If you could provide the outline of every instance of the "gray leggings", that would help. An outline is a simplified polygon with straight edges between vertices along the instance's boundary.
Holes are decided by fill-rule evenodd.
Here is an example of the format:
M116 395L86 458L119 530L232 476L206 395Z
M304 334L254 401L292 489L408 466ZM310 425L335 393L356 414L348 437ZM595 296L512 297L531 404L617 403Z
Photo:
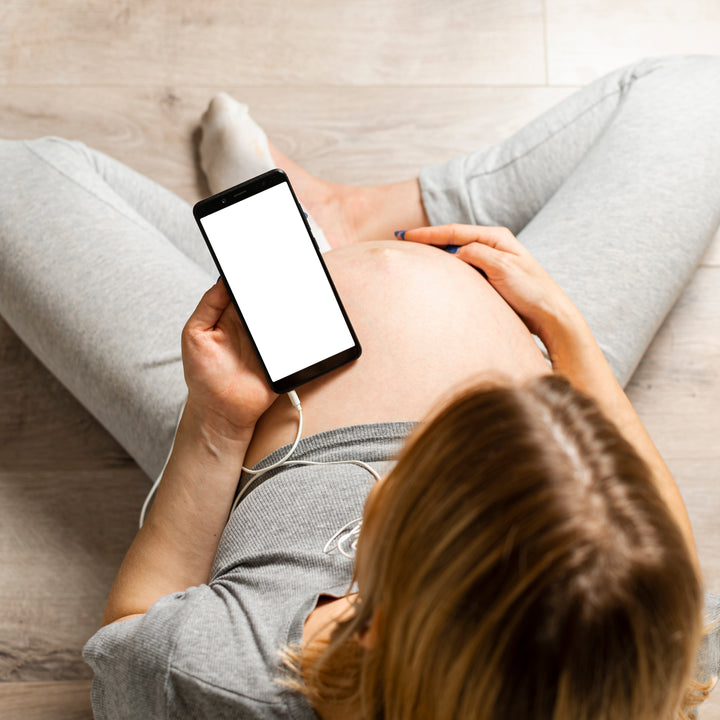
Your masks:
M456 222L509 226L581 308L621 383L625 383L699 260L720 221L720 58L710 57L650 59L608 75L575 94L502 143L440 166L423 168L420 177L426 211L433 224ZM114 160L79 143L52 138L24 142L0 141L0 162L3 190L0 196L0 313L24 342L117 439L151 477L163 466L186 394L180 354L180 331L199 299L217 276L186 202Z

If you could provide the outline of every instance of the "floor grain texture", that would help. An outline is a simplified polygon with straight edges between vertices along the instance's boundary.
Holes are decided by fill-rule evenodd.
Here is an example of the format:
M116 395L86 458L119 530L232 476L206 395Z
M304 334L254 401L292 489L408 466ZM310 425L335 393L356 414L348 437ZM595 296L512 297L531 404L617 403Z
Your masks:
M592 3L569 0L455 0L451 3L311 0L305 2L125 0L5 0L0 20L0 138L19 138L54 135L78 139L119 159L193 202L208 193L197 163L198 120L212 95L222 89L250 104L254 115L282 150L326 179L353 183L389 181L414 176L420 166L497 142L592 78L639 57L667 53L720 52L720 4L706 0L602 0ZM149 481L117 443L35 358L0 318L0 717L9 720L91 718L89 692L91 672L79 656L82 645L98 626L109 587L133 535ZM659 332L627 390L677 479L695 529L706 585L720 593L720 487L720 234ZM719 692L704 707L705 720L720 720Z

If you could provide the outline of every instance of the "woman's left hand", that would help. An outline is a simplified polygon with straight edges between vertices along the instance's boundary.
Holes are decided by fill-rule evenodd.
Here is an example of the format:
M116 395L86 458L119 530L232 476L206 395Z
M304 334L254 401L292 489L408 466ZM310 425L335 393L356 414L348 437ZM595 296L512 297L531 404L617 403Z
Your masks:
M457 248L455 254L457 258L483 271L489 282L523 320L530 331L537 334L550 351L553 342L554 330L558 319L576 315L580 313L565 293L532 255L507 228L452 224L441 226L427 227L406 231L405 239L409 241L442 246L453 246Z
M220 279L203 297L184 327L182 334L182 354L185 377L189 392L187 406L214 432L228 439L248 438L252 434L256 422L277 397L268 384L246 331L232 303L224 283Z

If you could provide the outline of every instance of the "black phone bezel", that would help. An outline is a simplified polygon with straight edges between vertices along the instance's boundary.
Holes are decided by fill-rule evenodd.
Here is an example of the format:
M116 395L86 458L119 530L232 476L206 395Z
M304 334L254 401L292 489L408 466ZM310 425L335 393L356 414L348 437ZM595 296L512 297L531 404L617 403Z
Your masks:
M246 330L270 387L277 394L287 393L296 388L359 358L362 352L360 344L310 228L309 224L286 173L280 169L273 169L218 193L196 203L193 208L193 214L210 253L230 296L232 302ZM282 183L286 183L329 283L354 343L352 347L278 380L272 381L264 361L237 301L227 281L223 270L201 223L202 218Z

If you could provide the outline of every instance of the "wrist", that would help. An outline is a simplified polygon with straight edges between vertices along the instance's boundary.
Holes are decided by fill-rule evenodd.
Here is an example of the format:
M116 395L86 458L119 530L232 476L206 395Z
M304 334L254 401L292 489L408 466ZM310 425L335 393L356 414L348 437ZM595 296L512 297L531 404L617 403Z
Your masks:
M569 303L554 309L547 313L538 335L546 347L554 367L556 361L560 361L568 355L575 353L578 343L582 342L582 338L590 331L582 315L574 305Z
M601 400L597 393L610 397L610 387L620 389L610 367L589 326L580 312L573 305L573 311L557 316L553 325L551 338L546 345L554 373L563 375L579 390Z
M234 448L246 449L250 442L254 433L255 423L244 425L239 425L233 422L220 412L210 408L198 402L190 395L186 403L181 420L181 425L190 432L212 446L226 448L232 452Z

